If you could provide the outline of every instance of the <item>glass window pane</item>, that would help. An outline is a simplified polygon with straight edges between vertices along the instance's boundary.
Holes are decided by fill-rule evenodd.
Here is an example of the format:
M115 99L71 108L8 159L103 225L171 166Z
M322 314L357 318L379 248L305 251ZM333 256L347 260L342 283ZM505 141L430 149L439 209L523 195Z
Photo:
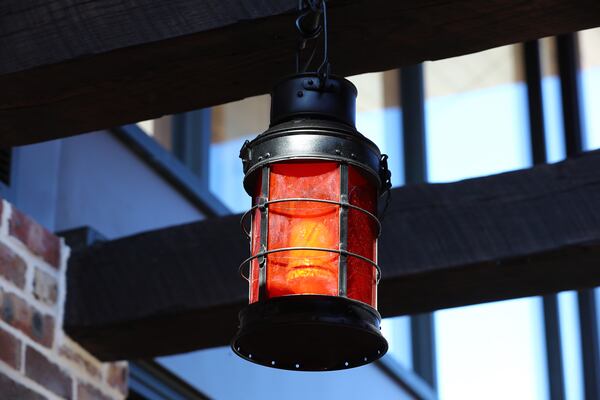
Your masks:
M523 80L522 50L521 46L507 46L471 55L425 64L427 143L429 181L437 182L453 181L528 167L530 163L529 127L526 86ZM437 367L440 397L444 399L543 399L547 397L541 299L527 298L440 311L435 313Z
M440 397L446 400L491 399L524 399L531 400L548 398L544 369L545 359L545 345L543 339L543 324L540 311L542 306L540 298L532 299L528 298L459 308L436 312L435 316L438 365L438 378Z
M540 46L542 74L542 95L547 153L547 161L551 163L560 161L566 157L562 116L561 91L558 70L555 37L540 39Z
M381 327L382 333L388 342L389 348L386 357L392 357L404 367L410 370L413 368L412 357L412 349L411 334L410 317L403 316L383 319Z
M584 400L580 333L580 329L577 299L577 293L573 291L558 293L559 314L562 352L565 383L565 392L567 400Z
M528 133L526 86L523 81L520 46L507 46L471 55L433 62L425 63L427 150L429 181L436 182L450 181L527 167L530 163Z
M600 112L598 112L600 104L600 28L587 30L579 33L579 44L581 60L581 76L583 125L585 137L585 147L588 149L595 149L600 147Z
M157 119L148 120L139 122L137 124L146 134L152 137L167 150L172 151L172 116L168 115Z

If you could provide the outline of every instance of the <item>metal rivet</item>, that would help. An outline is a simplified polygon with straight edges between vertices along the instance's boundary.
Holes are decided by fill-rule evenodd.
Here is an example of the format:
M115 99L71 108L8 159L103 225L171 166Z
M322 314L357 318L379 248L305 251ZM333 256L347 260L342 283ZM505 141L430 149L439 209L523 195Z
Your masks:
M346 367L350 364L346 361L344 365L345 365Z
M237 347L237 351L240 351L240 347Z
M297 369L301 366L299 364L295 364L295 366Z
M341 155L341 150L337 149L336 148L335 153L339 155L340 153Z
M265 156L265 158L269 158L271 156L270 153L266 153Z
M271 365L275 365L277 363L275 361L271 361Z
M297 94L298 97L303 97L303 91L298 91Z
M365 363L368 359L367 357L364 357L364 358Z
M258 161L262 161L263 157L261 156L259 156L258 159Z
M355 159L356 158L356 154L352 153L351 156L351 158Z
M252 354L248 354L250 355L247 357L252 358Z
M376 352L379 354L381 354L381 351L379 350Z

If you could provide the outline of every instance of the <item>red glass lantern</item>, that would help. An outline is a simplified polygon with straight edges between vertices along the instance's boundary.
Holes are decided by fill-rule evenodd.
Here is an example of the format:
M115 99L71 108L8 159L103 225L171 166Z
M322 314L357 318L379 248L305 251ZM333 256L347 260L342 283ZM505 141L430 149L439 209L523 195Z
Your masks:
M251 218L249 232L251 256L241 265L242 273L249 281L249 305L240 314L240 329L232 343L233 350L247 360L272 367L295 370L332 370L360 366L381 357L387 350L387 343L380 333L380 317L376 310L377 284L380 274L377 264L377 239L380 229L377 213L378 198L390 185L386 156L382 156L376 145L359 133L354 126L356 89L348 80L330 76L324 80L316 74L305 73L293 76L279 83L272 92L271 127L252 141L245 144L241 152L245 173L244 186L253 199L251 209L245 214L244 220Z

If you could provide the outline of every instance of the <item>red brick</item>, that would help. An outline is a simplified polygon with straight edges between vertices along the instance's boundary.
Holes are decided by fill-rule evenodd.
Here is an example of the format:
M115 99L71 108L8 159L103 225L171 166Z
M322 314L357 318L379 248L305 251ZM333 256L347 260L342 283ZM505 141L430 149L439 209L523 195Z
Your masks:
M72 348L67 345L62 345L59 350L59 354L74 363L85 369L86 371L91 377L101 379L101 371L91 362L86 359L78 353L78 351Z
M42 354L31 347L27 347L25 361L25 375L39 384L60 397L67 399L72 399L72 380L59 366L51 362Z
M38 300L51 306L55 304L57 300L58 288L58 283L55 277L37 268L36 268L34 276L33 285L33 291L34 297Z
M41 395L22 385L12 380L7 376L0 374L0 392L1 396L0 398L10 400L14 399L23 400L44 400L47 398Z
M20 368L21 360L21 344L20 340L16 338L10 333L0 329L0 360L1 360L9 365L13 368L18 370Z
M123 363L121 364L113 363L109 365L107 377L107 382L113 387L119 390L122 394L126 395L128 391L128 368L127 364Z
M58 268L60 264L60 239L30 218L13 207L12 215L10 219L9 228L10 234L20 240L33 253L41 257L53 267Z
M53 317L49 315L45 315L30 305L23 299L12 293L3 292L0 288L0 319L23 332L34 340L47 347L51 347L54 336L54 328L55 322Z
M82 383L78 383L78 391L77 400L112 400L112 398L104 394L98 389L88 384Z
M23 289L25 285L25 278L27 266L23 259L19 256L11 249L3 243L0 243L0 275L18 287Z

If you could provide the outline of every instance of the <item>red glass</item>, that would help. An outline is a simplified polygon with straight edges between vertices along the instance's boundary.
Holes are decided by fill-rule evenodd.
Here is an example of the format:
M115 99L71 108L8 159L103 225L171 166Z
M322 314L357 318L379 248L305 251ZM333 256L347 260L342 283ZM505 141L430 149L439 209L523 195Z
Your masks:
M298 200L269 204L267 250L295 247L308 247L338 250L340 246L340 206L336 204ZM314 294L338 296L339 254L335 252L302 249L277 252L267 255L266 276L266 298L290 295ZM294 198L305 198L340 201L340 163L327 161L297 161L271 164L269 186L269 201ZM369 215L349 207L347 244L348 251L356 253L376 262L376 248L377 226ZM372 264L348 255L347 296L376 307L376 270ZM371 179L357 168L349 166L349 202L376 214L377 190ZM253 216L251 252L255 255L260 251L260 210L254 209ZM258 301L258 260L254 259L251 264L250 283L250 303ZM253 204L257 204L262 189L260 176L257 182Z
M377 263L377 246L378 226L371 216L350 207L348 217L348 251L365 257ZM373 265L357 257L348 257L347 289L348 297L364 302L376 308L377 292L377 272ZM367 175L357 168L349 167L349 202L377 216L377 190Z

